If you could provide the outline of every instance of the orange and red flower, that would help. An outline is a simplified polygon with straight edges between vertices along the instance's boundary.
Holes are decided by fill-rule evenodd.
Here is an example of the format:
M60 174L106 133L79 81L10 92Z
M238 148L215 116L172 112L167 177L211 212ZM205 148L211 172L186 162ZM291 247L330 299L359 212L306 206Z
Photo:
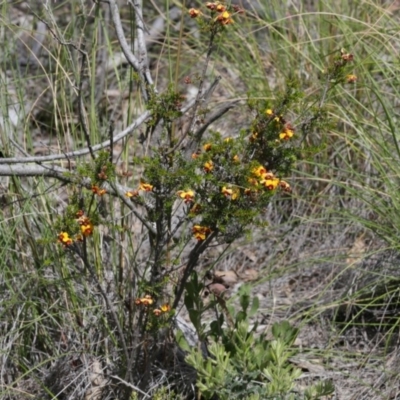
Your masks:
M64 231L62 233L61 231L59 235L58 236L58 241L65 246L68 246L72 244L73 242L68 233Z
M195 193L191 190L189 190L185 191L181 190L177 192L177 194L178 196L183 199L186 204L193 202Z
M198 225L194 225L192 229L193 234L195 238L199 241L201 241L205 240L207 236L211 233L211 229L209 227Z
M207 161L203 166L203 170L207 173L210 173L214 168L213 162L210 160L211 161Z

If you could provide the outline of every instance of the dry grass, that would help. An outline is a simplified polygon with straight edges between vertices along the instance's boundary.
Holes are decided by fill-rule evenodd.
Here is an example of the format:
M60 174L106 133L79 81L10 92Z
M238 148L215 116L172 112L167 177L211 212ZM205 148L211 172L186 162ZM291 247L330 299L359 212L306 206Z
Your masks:
M207 82L219 75L223 78L212 99L211 108L240 99L239 105L211 127L230 137L250 122L245 95L274 102L290 76L298 78L305 97L291 113L294 122L314 106L310 101L323 84L320 75L342 46L355 55L354 69L359 78L355 86L338 85L325 105L332 124L328 134L301 138L314 150L303 154L290 180L295 191L290 197L273 199L264 216L270 225L229 246L215 246L202 260L202 265L218 270L235 272L238 278L229 291L233 303L239 286L248 280L254 288L252 293L260 298L259 330L268 329L275 320L289 319L302 329L298 341L301 357L292 361L303 368L306 382L327 377L335 382L335 399L399 399L399 311L398 194L399 171L398 124L399 87L398 68L400 9L398 2L333 2L291 2L287 5L259 0L250 3L252 10L217 44ZM41 177L31 178L2 177L0 183L2 209L0 223L1 262L0 283L3 292L0 304L0 399L45 398L46 386L61 399L127 398L127 387L111 376L126 377L122 367L125 355L118 343L118 328L110 326L109 307L98 285L105 290L125 330L142 316L126 312L138 292L120 284L126 280L138 280L145 275L149 246L138 219L133 217L126 206L106 199L104 221L94 239L96 244L92 259L97 273L91 275L72 252L67 255L54 241L56 216L64 211L73 190L57 181ZM144 110L133 75L118 48L107 5L74 1L52 3L47 10L40 2L27 6L28 2L1 3L0 25L3 44L0 75L1 133L2 155L13 156L60 154L80 148L86 144L79 118L78 84L81 80L92 144L107 140L110 131L121 132ZM161 31L154 31L148 44L152 72L160 93L172 82L191 99L197 84L185 85L182 78L198 74L207 47L205 38L193 21L181 16L176 5L168 16L160 2L145 3L146 22L151 29L165 17ZM132 157L146 153L147 147L140 142L144 127L113 148L113 159L119 171L133 171L133 177L119 176L120 182L134 188L142 173L132 168ZM153 390L161 383L170 382L169 390L176 389L171 375L165 374L165 364L152 376ZM131 7L121 3L121 14L127 35L133 28ZM140 340L133 332L127 335L130 355L144 356L135 352ZM85 42L88 64L82 64L82 54L75 50ZM73 166L89 159L89 155L69 161Z

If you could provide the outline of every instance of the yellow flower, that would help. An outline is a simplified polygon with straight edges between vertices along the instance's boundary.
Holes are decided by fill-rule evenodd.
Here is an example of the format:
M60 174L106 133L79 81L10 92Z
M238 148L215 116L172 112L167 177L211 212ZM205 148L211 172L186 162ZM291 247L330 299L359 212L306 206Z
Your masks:
M86 224L82 224L80 227L82 235L86 237L90 236L93 232L93 224L90 222Z
M259 182L263 185L263 186L269 190L273 190L276 189L279 184L280 180L278 178L274 178L272 179L266 179Z
M235 189L228 188L225 186L224 186L221 191L224 195L226 197L231 199L232 200L236 200L239 196L240 192L237 188Z
M171 310L171 306L167 303L165 303L160 307L161 311L165 313L170 311Z
M258 177L264 177L267 172L266 168L262 166L261 166L254 168L252 171L253 174Z
M287 192L291 192L291 188L289 184L285 181L281 180L279 184L280 188L284 191Z
M233 158L233 162L238 163L240 162L240 159L238 155L235 155Z
M141 182L139 186L139 190L141 190L149 192L153 190L153 185L149 184L150 183Z
M268 109L265 111L266 115L271 116L275 115L274 114L273 110L272 109Z
M209 161L205 163L203 167L204 171L207 173L211 172L213 169L214 168L213 163L212 161Z
M210 151L212 147L213 146L209 143L207 143L203 145L203 150L206 151Z
M101 196L107 193L106 189L102 189L100 188L96 185L92 185L92 191L93 193L99 195L97 196Z
M149 295L145 295L143 298L139 298L135 300L135 304L137 305L141 305L148 306L153 304L154 303L154 299Z
M347 83L355 83L357 80L357 76L353 74L348 75L346 77Z
M68 233L63 231L58 236L58 241L65 246L68 246L72 244L73 242L71 238L70 238Z
M133 191L129 191L125 193L126 196L131 198L133 197L137 197L139 193L137 192L139 191L135 190Z
M279 135L279 138L282 140L288 140L293 137L294 133L295 132L291 129L285 128L284 129Z
M216 22L217 21L223 25L226 25L231 24L234 22L231 18L231 14L227 11L225 10L216 18Z
M192 190L184 191L181 190L177 192L177 195L183 199L185 200L183 201L187 204L193 201L195 193Z
M231 189L227 189L225 185L222 189L222 193L227 197L232 195L233 194L233 190Z
M211 233L211 229L207 227L199 225L194 225L192 229L193 234L195 238L199 241L201 241L205 240L208 234Z
M258 132L253 132L250 137L249 140L251 142L255 142L258 138Z
M201 14L200 10L194 8L190 8L192 9L189 9L189 14L191 18L196 18Z
M89 218L87 216L83 215L81 215L77 220L80 226L80 228L82 235L86 237L90 236L93 232L93 225Z

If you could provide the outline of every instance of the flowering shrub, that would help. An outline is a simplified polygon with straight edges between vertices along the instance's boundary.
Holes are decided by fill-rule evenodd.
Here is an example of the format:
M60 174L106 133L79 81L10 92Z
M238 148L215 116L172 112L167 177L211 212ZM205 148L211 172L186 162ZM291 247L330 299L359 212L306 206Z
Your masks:
M295 190L290 177L293 166L307 148L303 139L317 128L324 129L327 121L324 103L330 90L337 84L357 82L357 77L350 71L353 55L342 50L325 72L326 82L314 99L316 106L303 113L300 104L302 96L295 79L288 80L285 92L268 101L248 98L245 106L248 117L246 127L224 134L210 128L211 123L222 119L230 108L207 109L207 98L218 83L219 78L206 90L206 75L216 38L223 37L238 24L244 11L239 6L222 2L206 2L202 8L190 8L185 15L194 20L209 38L205 65L200 76L184 78L184 84L196 82L198 86L197 96L192 103L186 104L185 96L171 84L162 94L157 92L146 63L142 65L124 46L124 40L119 39L125 55L132 66L146 109L142 122L146 125L139 142L148 144L144 155L133 155L130 173L118 174L112 151L101 151L92 156L92 161L78 166L76 172L66 171L61 177L69 180L71 191L68 207L55 224L54 240L64 256L74 255L81 260L92 281L96 282L107 307L107 325L114 326L120 353L117 364L129 386L138 383L150 390L150 369L173 358L171 354L162 358L162 350L170 345L173 329L179 321L178 313L184 303L200 341L215 340L210 349L211 356L205 357L205 351L191 352L184 367L191 365L198 373L197 387L206 399L219 392L224 399L233 394L242 396L251 388L251 395L270 396L291 391L301 372L288 363L289 349L297 332L289 324L276 325L274 341L267 341L264 336L259 337L250 329L246 306L237 316L229 313L223 298L224 286L214 281L211 291L218 317L212 324L213 329L205 333L201 321L206 308L201 302L201 283L192 284L198 275L202 281L209 271L197 271L202 255L212 246L232 243L253 229L266 225L264 213L273 196L289 197ZM119 265L112 285L107 282L109 293L103 287L106 265L102 251L113 240L119 244ZM174 126L184 115L187 119L186 128L177 133ZM132 249L133 259L124 259L126 242ZM233 328L225 329L223 313L227 320L236 318ZM105 233L100 246L100 230L117 233L111 238ZM116 219L124 222L115 229ZM290 335L290 340L284 340L280 336ZM114 311L114 304L118 304L118 313ZM278 381L282 373L286 379ZM135 21L140 25L142 16ZM93 149L88 139L88 149Z

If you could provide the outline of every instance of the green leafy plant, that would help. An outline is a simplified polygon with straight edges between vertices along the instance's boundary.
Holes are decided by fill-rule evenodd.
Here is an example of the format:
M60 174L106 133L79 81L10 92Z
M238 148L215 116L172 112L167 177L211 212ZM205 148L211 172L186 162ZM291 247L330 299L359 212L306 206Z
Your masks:
M258 301L255 297L250 311L247 311L249 303L249 296L245 288L240 296L241 310L229 317L235 320L234 326L210 331L212 343L208 347L208 354L206 358L202 349L192 348L185 360L197 370L197 386L204 399L211 399L215 396L222 400L231 398L244 399L316 399L334 392L334 386L328 382L321 382L305 390L301 390L296 387L296 382L301 377L302 371L291 363L290 358L296 353L292 346L298 334L298 329L293 327L286 321L272 324L271 332L256 334L257 324L250 328L250 317L258 310Z

